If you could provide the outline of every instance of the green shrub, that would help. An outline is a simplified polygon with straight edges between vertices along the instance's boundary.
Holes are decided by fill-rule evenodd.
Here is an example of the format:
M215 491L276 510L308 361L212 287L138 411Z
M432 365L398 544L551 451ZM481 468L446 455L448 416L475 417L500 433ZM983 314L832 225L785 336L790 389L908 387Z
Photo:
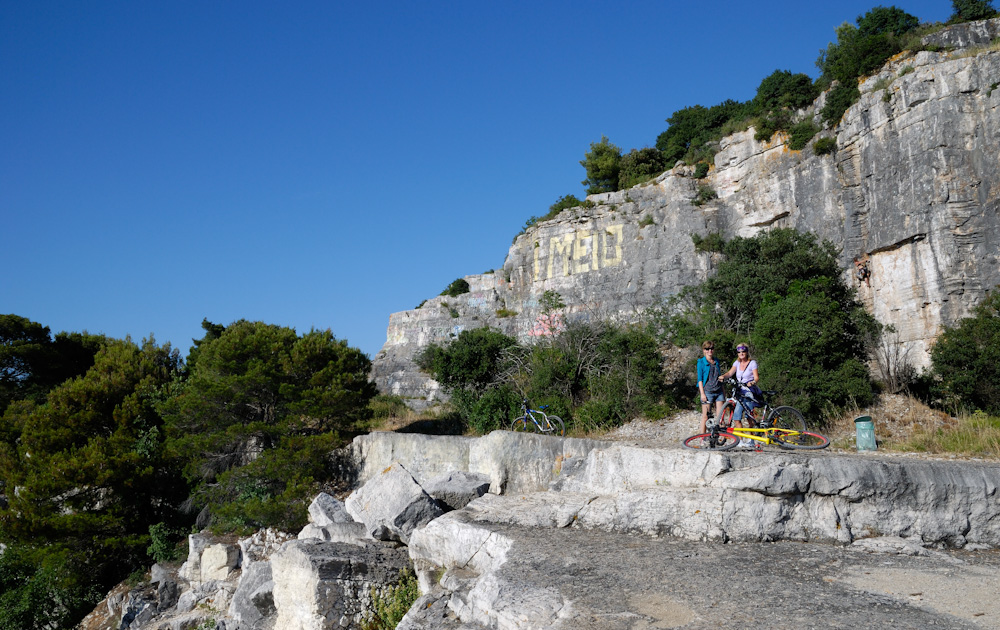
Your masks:
M163 521L149 526L150 544L146 551L154 561L162 564L178 560L183 557L187 550L185 545L179 545L181 541L186 541L183 530L171 527Z
M463 389L453 390L451 402L469 428L476 434L483 435L495 430L508 428L512 420L519 415L519 406L522 399L511 387L501 384L478 391Z
M697 193L695 198L692 202L693 205L700 206L707 202L717 198L717 193L712 187L706 184L700 184L697 189Z
M447 388L454 389L464 388L480 392L496 382L505 350L516 345L516 340L494 329L486 327L470 330L464 330L450 343L445 346L434 344L429 345L415 357L417 365L422 369L432 374L435 379Z
M699 105L684 108L673 113L666 121L669 125L668 129L659 135L655 145L663 154L666 167L670 167L683 158L688 159L689 163L695 163L701 160L710 160L715 150L707 150L706 145L723 137L723 130L727 124L734 120L742 121L749 116L749 108L747 103L741 103L730 99L709 108Z
M622 156L620 148L610 142L607 137L603 136L599 142L591 143L589 151L585 153L585 157L580 163L586 170L587 178L581 182L586 188L588 194L610 192L618 190Z
M981 409L993 415L1000 414L1000 291L993 291L975 308L972 316L961 320L956 327L947 327L938 339L931 351L933 373L939 381L943 392L953 400L957 399L963 404L975 409Z
M755 139L760 142L768 142L776 132L788 129L791 123L791 112L785 109L775 110L757 119L756 126Z
M793 150L801 150L805 148L809 142L820 129L814 124L811 119L807 119L792 126L790 130L790 134L791 138L789 144L789 148Z
M638 225L640 229L646 226L654 225L654 221L651 215L647 214L640 221Z
M849 107L855 103L860 97L860 93L855 82L849 85L839 84L832 89L828 95L826 102L821 110L821 115L824 122L827 126L832 126L837 124Z
M842 407L850 403L865 407L872 399L873 395L868 371L862 329L873 322L860 304L848 302L845 309L843 288L837 285L840 281L824 277L795 281L789 286L785 296L770 294L755 315L751 343L757 350L762 382L780 393L780 402L796 407L808 417L816 418L827 405Z
M829 44L826 50L822 51L816 64L822 72L821 83L827 86L836 80L839 84L830 94L822 113L824 121L829 125L839 120L848 107L860 97L857 88L858 79L879 69L893 55L903 50L909 43L908 35L917 30L919 19L895 7L877 7L856 19L857 28L846 22L836 29L837 42Z
M442 296L456 297L456 296L470 292L470 284L463 278L458 278L446 287L440 294Z
M211 529L217 533L235 532L241 534L264 528L275 528L285 531L298 531L308 520L307 507L320 488L320 482L334 479L336 474L328 455L344 443L335 433L310 436L283 436L275 446L264 451L251 462L241 466L228 469L217 477L217 482L203 491L203 505L208 505L212 515Z
M715 232L703 237L698 234L691 234L692 241L697 251L720 253L724 250L725 242L720 233Z
M652 179L666 170L666 164L663 155L659 150L652 148L644 148L639 150L633 149L621 158L618 185L619 190L629 188Z
M504 318L516 316L518 313L515 311L504 308L502 308L495 311L496 316L499 318Z
M814 151L818 155L824 155L832 153L836 150L837 146L836 139L832 137L824 137L816 140L813 146Z
M765 113L773 110L790 108L796 110L809 106L820 93L809 76L802 73L794 74L786 70L776 70L762 81L758 87L757 92L752 102L752 108L758 113Z
M414 572L410 569L405 569L400 572L400 578L398 584L380 592L372 588L372 609L366 613L360 625L362 630L391 630L395 629L403 617L419 596L418 582Z
M710 169L710 165L706 162L702 161L697 164L695 169L694 176L697 179L702 179L707 176Z

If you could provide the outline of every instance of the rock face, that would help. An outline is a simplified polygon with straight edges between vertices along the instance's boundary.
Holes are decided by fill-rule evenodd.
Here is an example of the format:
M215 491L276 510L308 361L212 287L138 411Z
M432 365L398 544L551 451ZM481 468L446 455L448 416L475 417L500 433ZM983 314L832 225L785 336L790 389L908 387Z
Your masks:
M649 183L628 190L589 196L594 206L566 210L553 220L535 225L514 240L502 269L489 274L466 276L471 292L457 297L434 297L417 309L391 314L386 343L374 361L373 376L383 391L401 395L417 407L441 398L438 384L416 370L411 358L427 344L445 342L467 329L489 325L524 341L550 334L566 321L593 317L631 319L657 299L704 280L713 268L712 254L695 251L690 235L749 236L773 226L809 231L840 246L847 281L853 256L870 256L871 288L860 288L860 298L879 321L895 324L914 367L928 365L928 349L943 327L958 322L1000 281L1000 94L1000 52L926 52L895 58L878 74L860 83L861 100L849 109L833 131L839 148L830 156L788 149L786 134L777 134L767 142L756 142L753 129L724 138L706 180L694 180L692 167L678 166ZM976 46L998 35L1000 18L951 28L934 35L939 46ZM555 315L542 315L538 300L546 290L557 291L568 306ZM711 185L719 198L699 206L693 205L699 183ZM808 112L817 113L823 97Z

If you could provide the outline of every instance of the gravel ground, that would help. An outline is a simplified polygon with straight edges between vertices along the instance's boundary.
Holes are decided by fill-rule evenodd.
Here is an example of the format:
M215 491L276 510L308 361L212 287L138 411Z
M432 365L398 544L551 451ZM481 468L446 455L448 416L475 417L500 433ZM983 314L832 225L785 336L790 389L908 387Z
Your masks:
M569 627L613 630L665 628L800 629L810 628L963 629L1000 628L1000 604L994 595L1000 588L1000 552L930 551L921 556L874 553L829 545L785 542L743 545L698 543L668 538L631 537L579 529L531 530L504 528L518 540L527 540L500 571L512 581L531 589L557 589L562 598L574 603Z

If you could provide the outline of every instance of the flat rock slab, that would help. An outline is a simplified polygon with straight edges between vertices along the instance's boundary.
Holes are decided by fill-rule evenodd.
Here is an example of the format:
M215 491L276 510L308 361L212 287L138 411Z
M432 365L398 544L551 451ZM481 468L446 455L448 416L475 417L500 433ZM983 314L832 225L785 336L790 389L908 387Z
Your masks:
M716 544L573 529L540 529L479 523L514 542L505 563L489 578L493 592L548 593L556 609L539 611L548 620L520 618L517 628L589 628L604 630L641 630L659 628L709 629L727 628L772 630L818 628L967 629L1000 628L1000 603L994 595L1000 588L1000 551L936 551L923 557L902 553L872 553L857 548L811 543ZM408 629L476 627L447 617L442 606L425 605L427 611L436 611L437 619L411 620Z

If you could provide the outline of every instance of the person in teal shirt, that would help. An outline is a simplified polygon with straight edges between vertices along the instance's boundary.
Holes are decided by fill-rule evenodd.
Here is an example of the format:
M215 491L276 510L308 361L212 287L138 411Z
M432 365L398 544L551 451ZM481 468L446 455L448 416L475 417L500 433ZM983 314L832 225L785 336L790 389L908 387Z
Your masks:
M714 358L714 342L705 340L702 344L703 356L698 359L697 366L697 382L701 403L701 434L707 431L708 412L712 404L715 404L715 417L720 418L725 398L725 393L719 377L720 377L722 367L719 361Z

